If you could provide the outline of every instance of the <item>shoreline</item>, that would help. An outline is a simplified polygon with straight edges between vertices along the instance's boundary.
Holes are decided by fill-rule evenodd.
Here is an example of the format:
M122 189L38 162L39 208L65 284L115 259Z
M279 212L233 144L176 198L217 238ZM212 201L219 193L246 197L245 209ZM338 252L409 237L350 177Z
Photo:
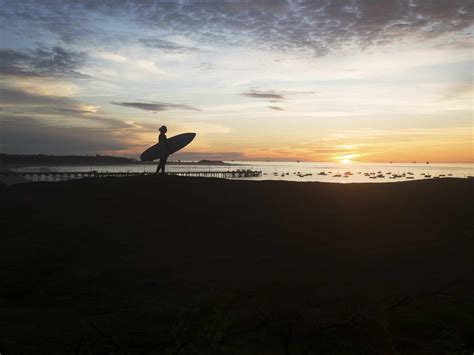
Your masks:
M55 167L78 166L111 166L144 165L157 165L159 161L147 162L135 161L137 162L115 163L93 163L89 164L79 163L57 164L51 163L31 163L6 164L2 165L6 168L13 168L36 167L34 166L43 167ZM213 162L209 163L205 162L186 162L168 161L166 165L192 165L215 166L239 166L240 164L220 162Z

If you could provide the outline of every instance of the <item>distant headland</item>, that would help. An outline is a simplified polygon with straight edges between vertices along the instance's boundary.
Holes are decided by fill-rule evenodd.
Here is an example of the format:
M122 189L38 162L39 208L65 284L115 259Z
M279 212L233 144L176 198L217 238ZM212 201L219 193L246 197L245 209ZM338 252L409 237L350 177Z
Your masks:
M78 155L47 155L43 154L29 155L20 155L0 154L0 165L9 166L43 165L120 165L143 164L156 164L156 162L143 162L133 158L102 155L92 155L88 156ZM233 165L219 160L184 161L178 160L176 161L169 161L168 164L177 165L181 164L186 165L218 165L220 166Z

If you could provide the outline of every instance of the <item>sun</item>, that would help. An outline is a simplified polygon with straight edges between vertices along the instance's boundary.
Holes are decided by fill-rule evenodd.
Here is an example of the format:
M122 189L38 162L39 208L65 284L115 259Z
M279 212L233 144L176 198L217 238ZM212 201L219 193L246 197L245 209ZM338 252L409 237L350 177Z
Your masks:
M335 157L336 158L334 159L343 164L349 164L353 162L353 160L351 160L357 156L357 154L346 154L348 155L344 155Z

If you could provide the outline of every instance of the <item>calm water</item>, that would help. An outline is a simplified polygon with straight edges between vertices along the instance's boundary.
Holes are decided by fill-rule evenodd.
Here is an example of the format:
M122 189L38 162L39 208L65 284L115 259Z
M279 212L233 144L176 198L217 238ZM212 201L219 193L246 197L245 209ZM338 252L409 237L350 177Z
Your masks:
M171 172L188 171L224 171L242 169L262 170L262 176L257 178L250 178L254 180L277 180L300 181L315 181L341 183L368 182L390 182L451 177L466 178L474 175L474 164L425 164L419 163L415 164L405 163L357 163L343 164L337 163L283 162L234 161L232 166L179 165L168 165L167 169ZM152 172L156 171L156 165L144 164L133 164L135 165L99 166L56 166L42 167L34 166L15 169L17 171L58 171L62 172L71 171L81 171L120 172L124 171L137 172Z

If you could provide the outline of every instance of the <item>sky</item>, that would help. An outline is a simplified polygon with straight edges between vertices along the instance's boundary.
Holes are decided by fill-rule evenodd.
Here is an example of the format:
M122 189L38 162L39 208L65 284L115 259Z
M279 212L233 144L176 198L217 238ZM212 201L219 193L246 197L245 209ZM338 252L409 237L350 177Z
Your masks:
M223 1L56 0L0 0L0 151L9 154L97 154L136 157L157 140L160 125L168 126L168 137L185 132L196 132L197 136L191 145L172 158L192 161L200 159L359 162L474 162L473 145L473 68L474 0L393 0Z

